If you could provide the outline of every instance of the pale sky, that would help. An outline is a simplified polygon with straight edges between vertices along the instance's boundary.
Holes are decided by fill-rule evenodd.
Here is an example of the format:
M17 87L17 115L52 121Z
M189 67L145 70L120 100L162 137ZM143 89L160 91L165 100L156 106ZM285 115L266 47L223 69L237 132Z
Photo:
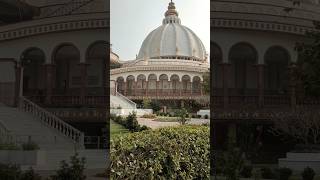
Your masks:
M113 53L114 52L119 55L121 60L134 60L139 51L143 41L151 31L162 25L162 21L170 0L111 0L110 5L110 35ZM210 49L210 0L173 0L181 20L181 24L190 28L200 38L204 45L208 54Z

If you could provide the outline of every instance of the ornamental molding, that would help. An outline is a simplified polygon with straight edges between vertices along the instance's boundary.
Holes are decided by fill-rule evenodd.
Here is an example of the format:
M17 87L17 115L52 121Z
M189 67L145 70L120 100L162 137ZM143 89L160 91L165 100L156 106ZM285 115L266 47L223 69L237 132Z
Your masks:
M109 22L110 21L105 18L99 18L95 19L89 19L83 20L83 19L67 21L52 23L41 24L29 26L13 28L9 30L5 30L1 31L1 29L5 26L1 27L0 25L0 41L3 41L17 39L22 38L39 35L51 33L80 30L91 29L101 29L108 28L109 26Z
M207 72L209 71L208 68L194 67L190 67L172 66L138 66L134 67L128 67L113 69L110 72L111 75L119 74L128 72L145 71L185 71L201 73Z
M280 32L293 34L300 35L305 35L306 32L315 30L315 28L308 27L304 26L285 24L284 23L270 22L265 22L249 20L228 19L211 19L211 27L218 28L223 28L242 29L259 30L263 31L267 31Z

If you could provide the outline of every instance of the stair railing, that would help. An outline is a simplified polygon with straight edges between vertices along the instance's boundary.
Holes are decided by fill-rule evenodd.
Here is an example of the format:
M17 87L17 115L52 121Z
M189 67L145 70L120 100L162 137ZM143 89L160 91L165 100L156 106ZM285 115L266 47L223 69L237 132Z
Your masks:
M16 137L5 127L5 125L0 122L0 144L12 144L16 145L17 143Z
M30 113L37 117L42 122L49 127L54 129L66 137L70 139L80 148L84 148L84 133L65 122L50 112L41 107L29 100L24 97L20 97L19 108L20 109L25 112Z
M137 107L136 103L135 103L128 98L121 94L122 93L116 92L116 96L117 96L121 98L127 102L135 108L133 109L136 109L136 105Z

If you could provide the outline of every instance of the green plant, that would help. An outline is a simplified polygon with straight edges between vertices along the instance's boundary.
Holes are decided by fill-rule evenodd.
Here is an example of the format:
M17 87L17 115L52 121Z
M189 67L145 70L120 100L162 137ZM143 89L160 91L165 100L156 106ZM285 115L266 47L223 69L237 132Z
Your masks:
M220 166L222 167L221 170L222 174L225 176L227 180L238 180L240 177L240 172L241 172L243 168L244 160L242 157L243 154L240 149L235 146L235 144L230 144L226 152L224 152L221 156L219 160Z
M262 178L267 179L272 179L276 177L274 172L269 168L268 167L265 167L261 168L261 174Z
M120 105L116 108L118 109L122 109L122 107Z
M4 164L0 164L0 179L3 180L15 180L19 179L20 175L21 177L21 172L20 167L16 165Z
M26 151L29 151L36 150L40 149L38 145L39 144L37 144L34 142L30 140L27 142L22 144L22 149Z
M18 180L41 180L41 176L39 174L35 173L33 169L31 167L30 169L26 171L22 174L20 179Z
M111 139L111 146L110 150L111 158L111 179L158 179L162 180L169 179L209 179L209 175L210 169L209 165L210 143L209 145L210 137L209 128L205 126L183 126L181 127L174 127L162 128L151 131L151 130L128 134L125 136L116 136Z
M143 106L145 109L150 108L151 108L151 100L149 99L143 99L143 103L142 101L143 105Z
M19 146L16 145L12 143L7 143L3 144L0 144L0 150L19 150L20 149Z
M131 114L130 112L126 119L127 126L126 127L132 132L137 131L139 127L138 121L137 120L136 113L133 111Z
M178 116L179 118L178 119L181 124L184 125L185 125L188 120L191 120L187 118L190 116L189 115L187 110L184 108L183 108L178 112Z
M250 178L252 175L252 168L253 170L252 166L244 166L241 172L240 171L240 176L246 178Z
M279 180L288 180L289 178L292 174L292 170L288 168L280 168L277 170L278 174Z
M144 114L144 115L140 117L145 118L153 119L156 118L156 114Z
M205 116L204 114L204 118L207 119L210 117L206 114Z
M150 105L154 112L156 112L160 110L161 108L160 103L158 101L154 100L153 100Z
M301 174L303 178L303 180L313 180L315 175L315 173L313 169L309 167L306 167Z
M78 153L77 153L73 156L71 156L70 161L70 165L65 161L61 161L61 165L60 169L57 170L56 175L51 176L52 179L55 180L85 180L86 178L87 177L83 174L85 167L85 158L81 158L81 160L78 156Z

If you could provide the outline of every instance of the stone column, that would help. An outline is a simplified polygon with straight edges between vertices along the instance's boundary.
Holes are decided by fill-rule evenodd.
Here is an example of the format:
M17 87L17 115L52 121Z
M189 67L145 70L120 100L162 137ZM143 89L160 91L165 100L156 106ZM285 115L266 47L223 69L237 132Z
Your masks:
M160 95L159 94L159 81L157 79L156 84L156 96Z
M123 92L124 90L123 95L126 96L127 94L127 81L124 81L123 86L124 84L124 89Z
M228 90L229 92L228 82L229 78L230 74L229 76L230 72L229 74L230 64L228 63L222 63L220 64L222 67L223 73L222 73L223 89L223 107L226 108L228 107L229 95Z
M52 93L54 77L54 71L55 65L53 64L44 64L45 68L46 75L45 80L46 78L46 97L45 101L47 101L44 103L48 104L51 104L51 98L53 93Z
M258 84L257 82L258 86L258 101L259 107L263 107L264 105L264 73L265 65L263 64L258 64L256 65L258 72L257 70Z
M83 101L87 93L87 68L89 64L85 63L79 63L81 64L77 64L79 65L81 70L80 69L81 75L81 86L80 97L82 101Z
M297 103L296 90L296 84L297 86L296 80L294 76L294 74L296 70L296 64L292 64L289 66L290 76L290 88L291 94L290 92L291 107L294 109L295 108Z
M22 82L23 67L22 67L20 63L17 62L15 72L16 79L15 86L15 104L13 105L18 106L19 104L19 98L22 94L21 93L23 90L23 86L21 86Z
M134 81L134 91L132 92L134 92L133 96L137 96L137 86L138 82L136 81Z

